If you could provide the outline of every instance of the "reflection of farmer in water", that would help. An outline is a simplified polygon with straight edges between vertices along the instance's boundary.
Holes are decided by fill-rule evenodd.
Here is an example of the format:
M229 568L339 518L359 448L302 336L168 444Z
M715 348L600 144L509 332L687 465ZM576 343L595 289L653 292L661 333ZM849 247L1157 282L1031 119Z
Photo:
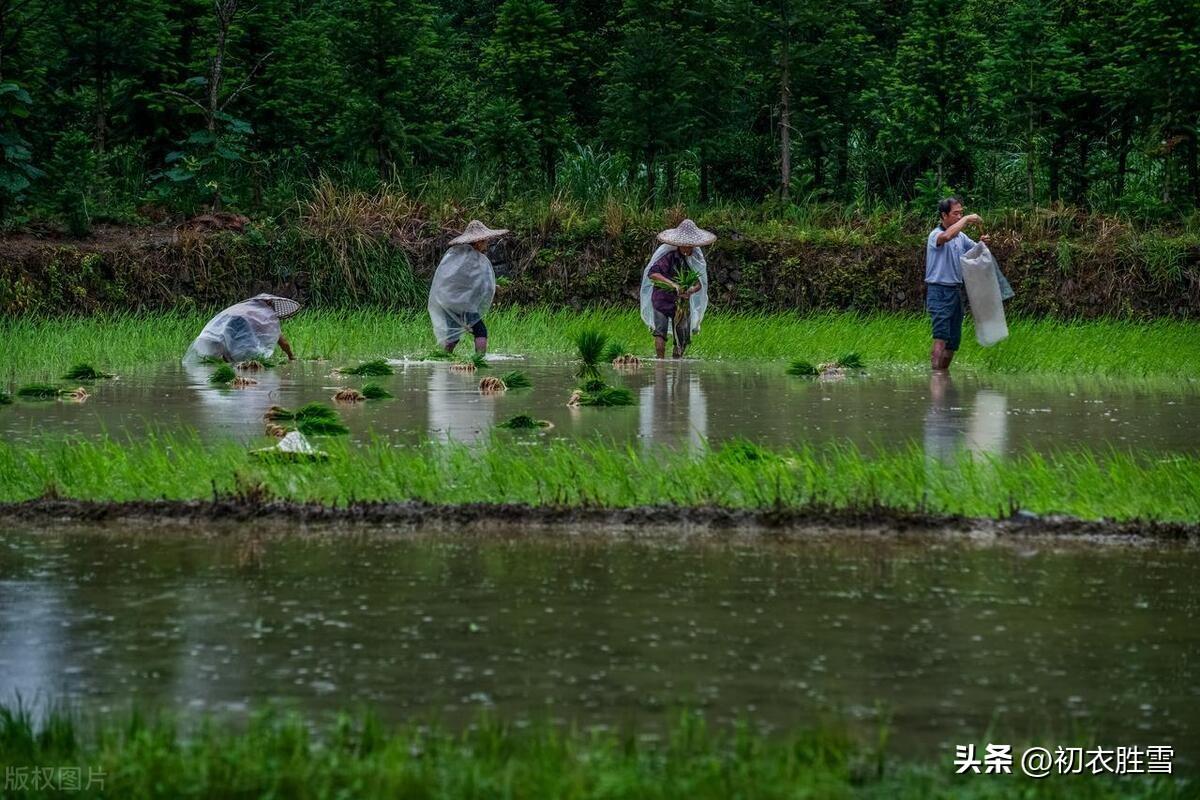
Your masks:
M490 241L507 233L506 229L491 229L477 220L472 220L461 235L452 240L435 273L430 289L428 309L438 344L449 352L453 352L462 336L469 330L473 335L476 354L486 354L488 332L483 319L493 300L496 288L496 280L492 264L486 254Z
M184 358L185 363L196 363L205 358L219 358L231 363L251 359L270 359L277 343L290 360L295 360L290 344L281 331L281 321L297 314L302 306L294 300L269 294L261 294L223 310L209 321L190 347Z
M717 240L715 235L699 228L689 219L685 219L678 227L662 231L657 238L663 244L656 249L643 273L641 292L641 315L654 337L656 354L659 359L665 358L665 344L669 328L674 336L673 357L682 357L694 333L698 332L708 304L708 280L706 260L701 248Z

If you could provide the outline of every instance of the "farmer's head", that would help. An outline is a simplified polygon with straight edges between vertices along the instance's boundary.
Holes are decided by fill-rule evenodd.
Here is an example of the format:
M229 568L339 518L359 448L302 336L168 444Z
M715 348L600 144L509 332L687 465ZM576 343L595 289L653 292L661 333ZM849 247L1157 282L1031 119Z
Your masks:
M485 239L478 240L471 243L472 247L478 252L486 254L489 248L489 241Z
M963 215L963 208L961 200L955 196L950 196L939 201L938 208L943 228L948 228L960 220Z
M690 245L679 245L678 250L682 255L686 257L692 255L694 250L694 246Z

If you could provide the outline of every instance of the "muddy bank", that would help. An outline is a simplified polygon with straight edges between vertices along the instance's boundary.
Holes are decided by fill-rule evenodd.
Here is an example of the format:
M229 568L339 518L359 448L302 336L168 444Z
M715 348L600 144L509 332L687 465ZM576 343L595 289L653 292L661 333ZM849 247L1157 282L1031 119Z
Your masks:
M141 228L100 227L85 240L26 234L0 239L0 314L84 313L135 309L149 311L222 305L265 289L284 293L310 303L417 307L454 227L426 221L404 219L364 229L295 225L271 230L248 224L239 230L160 225ZM921 311L923 307L923 236L905 232L887 243L875 243L870 231L848 235L845 230L801 236L782 228L776 239L729 226L712 225L721 238L709 252L712 303L723 309L743 312L793 310ZM1117 317L1136 319L1194 316L1200 308L1200 248L1156 235L1030 239L1017 230L992 229L993 248L1018 294L1008 305L1011 314L1071 318ZM496 300L499 305L543 304L572 307L635 303L641 273L656 231L582 226L571 230L518 227L490 253L503 280Z
M509 504L436 505L418 502L358 503L338 507L249 496L226 496L204 501L150 501L104 502L49 498L0 505L0 521L33 523L59 521L132 523L162 521L260 522L306 524L345 524L423 526L450 526L477 533L541 532L559 526L594 528L597 533L616 530L665 529L682 526L688 532L746 531L788 536L845 531L887 534L942 534L960 536L1043 536L1116 541L1196 544L1200 539L1200 524L1150 521L1088 521L1060 515L1044 516L1019 511L1003 519L973 518L930 514L885 508L839 509L817 507L796 509L744 510L710 507L659 506L616 509L576 507L537 507Z

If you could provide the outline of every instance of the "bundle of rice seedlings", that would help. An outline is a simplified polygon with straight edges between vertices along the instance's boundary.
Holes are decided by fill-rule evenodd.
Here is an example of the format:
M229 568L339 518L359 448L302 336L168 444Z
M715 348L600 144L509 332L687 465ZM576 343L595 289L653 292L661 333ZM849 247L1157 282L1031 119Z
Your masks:
M297 429L306 436L319 436L342 435L349 433L349 429L337 419L319 418L298 420Z
M237 376L232 367L228 363L223 363L217 367L209 378L209 383L220 385L228 384L234 380Z
M274 365L269 365L257 359L252 359L237 363L234 367L238 370L257 372Z
M839 357L835 363L839 367L846 369L864 369L865 366L860 356L857 352L852 352Z
M612 359L611 363L614 368L623 369L633 369L640 368L641 364L640 358L633 354L626 352Z
M340 419L336 410L325 404L318 402L311 402L294 411L278 406L273 406L265 413L265 419L270 421L279 420L293 420L298 422L308 420L329 420L336 421Z
M238 389L257 384L257 381L253 379L241 376L237 376L228 384L233 388L238 388Z
M607 335L594 329L582 330L576 337L575 341L579 354L581 363L576 376L582 379L597 378L599 374L599 364L604 352L607 341Z
M795 360L789 365L786 371L788 375L807 377L813 377L818 375L819 371L815 366L808 362L800 360Z
M60 388L51 384L37 383L22 386L16 391L17 396L26 399L45 400L58 398L60 392Z
M522 430L543 429L552 428L553 424L546 420L538 420L528 415L522 414L513 417L503 423L499 423L497 427L515 430Z
M226 360L218 356L204 356L200 358L199 364L215 366L227 363Z
M81 403L87 400L91 396L84 387L80 386L72 390L62 390L59 397L76 402Z
M580 400L580 405L591 406L629 406L635 404L634 396L631 390L623 387L607 387L596 392L584 392Z
M523 372L517 371L510 371L501 376L501 379L508 389L520 389L529 388L533 385L530 380Z
M363 387L362 392L363 397L368 400L379 400L393 397L394 396L378 384L374 383L368 383Z
M440 348L435 348L427 353L422 359L426 361L446 361L453 360L454 357L452 353Z
M582 391L594 393L604 390L608 386L604 381L597 378L584 381L579 387Z
M478 369L482 369L489 368L489 365L484 355L479 353L474 353L466 359Z
M92 366L85 363L73 365L63 377L65 380L72 380L93 381L114 378L112 374L100 372L93 368Z
M603 362L612 362L626 353L627 349L623 343L611 339L605 346L599 360Z
M365 394L353 388L347 387L340 387L332 398L335 402L344 403L356 403L366 400Z
M478 387L481 394L493 394L506 391L508 387L502 379L494 376L488 376L481 379Z
M394 374L394 370L385 360L374 360L372 361L364 362L354 367L343 367L338 370L339 374L364 376L381 376Z
M284 426L273 423L267 423L265 430L265 435L274 438L283 438L288 433L290 429Z
M456 373L474 373L477 369L475 364L469 361L465 362L456 362L450 365L450 371Z

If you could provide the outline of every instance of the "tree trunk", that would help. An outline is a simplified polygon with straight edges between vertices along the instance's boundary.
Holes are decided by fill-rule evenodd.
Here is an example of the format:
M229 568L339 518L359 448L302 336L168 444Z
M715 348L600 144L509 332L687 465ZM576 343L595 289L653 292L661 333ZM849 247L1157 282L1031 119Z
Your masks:
M700 203L707 203L709 199L709 194L710 190L709 183L710 178L709 173L709 165L705 147L701 144L700 153L700 162L699 166L700 172Z
M1187 140L1187 168L1193 204L1200 208L1200 163L1198 163L1198 145L1196 132L1193 128Z
M1126 123L1121 126L1120 140L1118 150L1117 182L1116 191L1116 196L1118 200L1123 196L1128 163L1128 157L1130 146L1130 134L1129 125Z
M785 31L782 56L781 91L780 129L781 139L781 153L780 157L781 169L781 199L786 202L790 199L791 164L790 119L790 88L788 36Z

